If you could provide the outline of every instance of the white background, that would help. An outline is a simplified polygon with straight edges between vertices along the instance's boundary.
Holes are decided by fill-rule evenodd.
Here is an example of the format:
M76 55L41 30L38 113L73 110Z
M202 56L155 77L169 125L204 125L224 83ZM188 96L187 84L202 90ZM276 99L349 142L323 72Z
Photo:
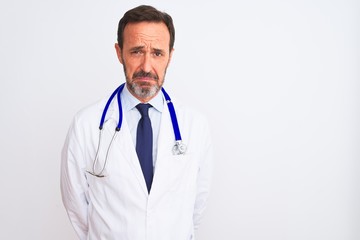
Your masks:
M199 240L235 239L265 240L355 240L360 239L360 126L360 46L360 1L345 0L268 1L264 0L244 1L159 1L104 1L86 0L69 1L21 0L5 1L0 1L0 127L1 162L0 167L0 239L34 239L71 240L76 239L62 204L59 189L60 152L72 117L81 108L105 96L124 80L122 69L117 60L114 48L118 21L125 11L142 3L150 4L173 15L176 31L175 52L167 77L165 87L170 95L203 111L211 120L216 150L216 166L209 206L197 236Z

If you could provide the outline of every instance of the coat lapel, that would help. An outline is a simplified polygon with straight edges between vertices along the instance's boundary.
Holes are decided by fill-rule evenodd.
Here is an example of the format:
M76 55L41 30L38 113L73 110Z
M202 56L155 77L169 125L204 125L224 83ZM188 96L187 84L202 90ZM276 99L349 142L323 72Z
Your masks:
M188 163L188 155L175 155L172 153L172 149L175 143L175 139L171 120L169 112L166 105L162 114L161 123L158 141L158 150L153 182L151 192L152 200L159 198L165 193L173 190L177 188L182 181L181 177L185 176L184 171L185 173ZM180 126L181 128L185 126Z
M130 166L140 186L139 186L146 195L148 195L148 191L146 185L145 179L144 178L136 151L130 132L127 122L125 117L123 117L122 125L117 137L114 142L115 147L111 150L116 153L115 156L120 157L126 161ZM114 118L117 124L118 118L118 111L112 108L109 114L113 120ZM114 127L108 130L110 131L114 131Z

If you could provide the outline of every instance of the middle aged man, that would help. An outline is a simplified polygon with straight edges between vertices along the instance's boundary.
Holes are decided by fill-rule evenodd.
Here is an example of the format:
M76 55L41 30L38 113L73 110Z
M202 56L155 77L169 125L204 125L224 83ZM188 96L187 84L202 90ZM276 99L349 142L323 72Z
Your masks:
M61 180L62 198L70 220L80 239L103 240L184 240L195 239L194 230L198 227L208 198L212 168L212 147L207 120L201 114L175 103L175 109L182 140L186 147L175 145L176 125L170 102L166 100L161 92L167 68L172 57L175 34L172 18L166 13L159 11L153 7L143 5L127 11L119 22L118 35L118 42L115 46L118 58L124 69L126 84L120 94L120 104L116 99L112 101L104 118L105 123L99 140L99 122L108 99L102 100L81 110L74 118L66 139L62 153ZM119 122L123 124L115 136L115 129ZM120 113L124 116L121 122ZM97 144L101 142L99 150Z

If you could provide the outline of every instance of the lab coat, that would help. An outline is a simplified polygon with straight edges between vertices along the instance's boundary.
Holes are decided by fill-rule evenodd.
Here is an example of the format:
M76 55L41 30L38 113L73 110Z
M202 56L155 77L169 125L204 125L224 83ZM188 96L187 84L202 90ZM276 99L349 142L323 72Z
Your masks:
M99 121L107 99L85 108L76 114L71 125L62 151L61 172L61 187L62 199L70 220L76 232L80 239L99 240L195 240L194 231L199 226L200 220L206 205L210 187L212 168L212 146L208 124L203 115L174 103L183 142L188 146L185 155L173 155L172 150L175 139L169 111L166 104L163 110L158 141L158 151L151 192L148 193L141 168L125 117L121 128L116 137L109 152L103 178L95 177L86 171L92 171L93 163L98 145L99 133ZM103 166L106 153L117 124L119 116L117 101L115 99L109 107L103 132L98 164L94 168L98 173Z

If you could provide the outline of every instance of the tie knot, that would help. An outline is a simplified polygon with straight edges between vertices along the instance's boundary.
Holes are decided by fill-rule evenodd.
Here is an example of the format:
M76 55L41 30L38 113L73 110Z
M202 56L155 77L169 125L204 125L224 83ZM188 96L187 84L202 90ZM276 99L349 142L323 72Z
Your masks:
M142 117L148 117L148 109L153 106L149 105L151 104L145 104L141 103L137 105L136 106L136 107L140 113Z

